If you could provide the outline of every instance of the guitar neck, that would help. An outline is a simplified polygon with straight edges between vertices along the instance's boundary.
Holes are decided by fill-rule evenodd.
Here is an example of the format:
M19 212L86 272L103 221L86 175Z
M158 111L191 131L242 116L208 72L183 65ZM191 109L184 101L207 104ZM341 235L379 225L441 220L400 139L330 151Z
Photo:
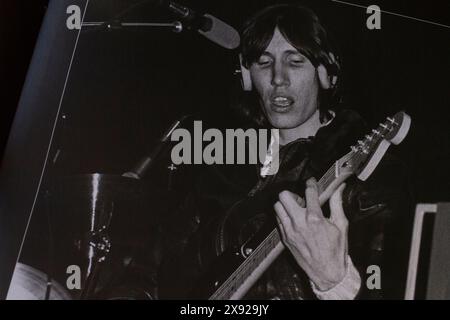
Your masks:
M319 192L319 201L321 206L329 199L336 188L350 176L356 174L360 180L366 180L376 167L387 150L390 144L400 144L406 136L409 130L411 122L411 118L405 112L398 112L394 117L388 118L369 134L365 136L363 140L359 140L357 145L351 147L352 151L347 154L337 161L328 170L318 182ZM270 233L252 252L227 279L226 281L222 283L209 299L238 299L242 298L284 249L277 229L273 229ZM247 252L247 250L241 250L241 252Z
M275 227L269 234L252 252L242 263L214 293L210 298L212 300L236 300L242 298L254 284L282 252L284 248L280 238L278 230ZM328 200L335 188L345 180L350 175L345 175L341 174L340 169L341 165L350 159L355 154L352 151L334 163L322 177L318 182L319 192L319 201L321 206Z

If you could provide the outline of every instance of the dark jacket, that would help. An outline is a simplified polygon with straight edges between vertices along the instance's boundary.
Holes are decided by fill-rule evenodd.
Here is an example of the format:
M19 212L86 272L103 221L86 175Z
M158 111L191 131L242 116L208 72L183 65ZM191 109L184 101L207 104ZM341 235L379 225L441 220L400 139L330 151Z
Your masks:
M233 166L219 165L196 168L190 185L184 184L184 192L176 191L172 209L163 218L161 224L161 253L158 274L156 294L158 298L187 298L192 288L220 254L232 246L243 243L263 225L270 223L274 216L273 205L279 192L287 189L303 195L305 181L313 176L319 179L334 162L350 150L350 146L367 133L367 128L363 120L354 112L347 110L339 112L331 123L318 131L315 137L300 139L282 147L280 151L280 167L277 175L260 178L258 165ZM349 221L349 253L361 276L362 282L358 298L366 299L377 298L402 298L406 277L406 268L409 249L409 234L411 222L411 205L405 171L400 162L388 154L383 159L373 174L364 183L353 176L348 180L344 195L344 210ZM245 299L314 299L307 277L286 249L249 292ZM371 264L381 268L381 289L368 289L366 285L367 269ZM256 209L240 213L229 209L243 198L253 202ZM325 215L329 215L326 204L323 209Z

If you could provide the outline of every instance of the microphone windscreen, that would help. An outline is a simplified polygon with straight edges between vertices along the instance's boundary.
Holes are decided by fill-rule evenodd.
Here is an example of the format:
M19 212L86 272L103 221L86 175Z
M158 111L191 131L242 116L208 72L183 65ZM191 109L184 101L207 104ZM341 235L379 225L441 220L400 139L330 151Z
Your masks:
M236 49L240 44L240 36L238 32L232 27L226 23L217 18L213 16L208 14L204 14L203 18L204 17L211 20L211 26L208 31L204 31L199 28L198 32L210 40L219 45L227 49Z

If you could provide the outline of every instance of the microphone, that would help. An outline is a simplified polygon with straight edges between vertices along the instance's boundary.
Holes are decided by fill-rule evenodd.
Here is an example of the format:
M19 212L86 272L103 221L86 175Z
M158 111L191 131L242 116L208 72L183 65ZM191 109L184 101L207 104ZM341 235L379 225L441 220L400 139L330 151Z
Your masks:
M219 19L209 14L200 14L189 8L181 5L173 1L162 0L161 3L169 8L168 9L187 22L188 28L197 30L202 35L213 42L227 49L236 49L240 44L240 37L238 32L231 26Z
M140 160L136 166L132 170L122 174L122 177L137 179L138 180L142 178L151 167L154 163L156 159L167 145L170 138L175 129L177 129L180 125L189 115L186 115L179 119L175 121L163 135L159 140L156 146L152 151L152 152Z

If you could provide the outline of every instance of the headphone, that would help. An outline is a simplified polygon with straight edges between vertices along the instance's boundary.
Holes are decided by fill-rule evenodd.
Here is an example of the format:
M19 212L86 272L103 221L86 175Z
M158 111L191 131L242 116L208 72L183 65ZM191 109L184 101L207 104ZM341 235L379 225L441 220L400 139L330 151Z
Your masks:
M253 86L249 69L246 68L243 63L243 58L241 52L239 55L240 69L241 70L237 73L240 73L241 77L241 81L242 89L247 92L252 91Z
M318 76L321 87L326 90L330 89L334 89L337 83L338 78L337 74L330 74L323 64L321 64L316 68L317 70ZM241 81L242 89L247 92L252 91L253 87L252 81L249 69L244 66L242 54L239 54L240 70L237 71L241 76ZM329 52L328 56L330 64L339 70L339 64L336 59L333 53Z

